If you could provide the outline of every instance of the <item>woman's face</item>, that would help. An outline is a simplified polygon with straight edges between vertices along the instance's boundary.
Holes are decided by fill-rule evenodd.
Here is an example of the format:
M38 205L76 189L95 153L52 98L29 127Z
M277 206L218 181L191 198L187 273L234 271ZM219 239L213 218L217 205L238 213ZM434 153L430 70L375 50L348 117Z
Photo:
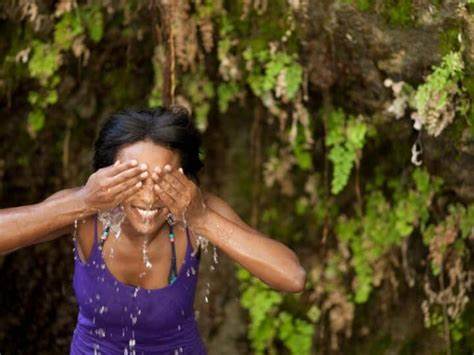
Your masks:
M130 226L135 233L147 236L156 234L163 225L169 212L168 209L153 191L153 182L151 175L155 167L160 167L162 170L166 164L170 165L173 170L180 167L180 155L175 151L147 140L125 146L118 151L116 159L122 162L134 159L140 164L147 164L148 177L142 181L144 186L122 203L124 209L125 217L123 225L130 233Z

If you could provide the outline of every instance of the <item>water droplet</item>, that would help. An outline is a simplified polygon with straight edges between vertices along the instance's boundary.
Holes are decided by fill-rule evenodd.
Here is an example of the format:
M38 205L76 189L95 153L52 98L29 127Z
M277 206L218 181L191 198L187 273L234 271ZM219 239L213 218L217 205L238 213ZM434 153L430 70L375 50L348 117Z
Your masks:
M107 312L108 308L105 306L101 306L100 310L99 311L100 314L102 314L106 312Z
M178 331L181 331L181 325L178 325Z
M213 260L216 265L218 262L218 256L217 249L215 245L213 245Z
M135 288L134 292L133 297L136 298L139 291L139 287L138 287L136 288Z
M96 328L96 333L99 337L104 338L106 335L105 330L102 328L98 328L97 330Z
M148 242L149 242L148 238L146 238L143 243L142 249L143 261L146 269L150 269L152 268L152 264L149 259L148 252Z
M106 211L100 211L98 214L98 218L101 223L108 228L104 229L104 232L108 230L112 232L116 236L120 235L121 229L121 225L125 217L125 213L124 213L122 204L115 207ZM106 239L108 233L104 233L105 234Z
M207 249L209 242L209 240L204 237L200 235L197 235L197 245L201 247L201 249L203 249L205 253L207 253Z

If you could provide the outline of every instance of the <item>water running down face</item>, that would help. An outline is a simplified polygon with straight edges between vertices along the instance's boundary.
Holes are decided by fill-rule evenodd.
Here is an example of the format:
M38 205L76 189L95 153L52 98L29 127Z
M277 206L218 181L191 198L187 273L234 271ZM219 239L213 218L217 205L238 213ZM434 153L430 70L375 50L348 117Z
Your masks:
M159 167L163 170L165 165L170 165L173 170L177 169L181 166L179 153L169 148L156 144L149 140L145 140L124 146L117 153L116 160L120 160L121 162L135 159L140 164L146 164L148 175L143 181L143 186L137 192L122 203L125 218L122 225L122 230L126 231L127 235L131 236L135 235L148 237L157 234L165 222L169 211L167 207L153 190L153 182L151 175L155 167Z

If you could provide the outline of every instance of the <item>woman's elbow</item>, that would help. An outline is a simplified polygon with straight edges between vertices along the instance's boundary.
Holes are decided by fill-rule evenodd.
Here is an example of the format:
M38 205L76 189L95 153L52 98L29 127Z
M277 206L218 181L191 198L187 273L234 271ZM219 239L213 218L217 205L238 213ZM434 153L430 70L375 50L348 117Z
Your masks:
M300 264L298 267L298 270L295 276L294 281L294 291L292 292L302 292L304 289L306 285L306 271Z
M297 293L301 292L304 290L306 283L306 272L302 266L298 265L295 272L293 274L291 278L290 282L288 282L288 286L284 291L288 292Z

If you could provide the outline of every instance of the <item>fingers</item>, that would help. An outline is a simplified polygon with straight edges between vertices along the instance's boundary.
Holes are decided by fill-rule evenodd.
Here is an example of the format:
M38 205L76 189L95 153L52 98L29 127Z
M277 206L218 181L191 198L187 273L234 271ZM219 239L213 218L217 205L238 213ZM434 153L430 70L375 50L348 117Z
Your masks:
M179 196L181 195L181 191L162 179L157 182L159 183L154 184L154 190L159 193L161 192L165 192L171 196L174 200L179 200Z
M137 183L136 183L130 187L129 187L118 194L117 197L116 197L119 203L126 200L131 196L134 194L142 187L143 183L140 181Z
M191 187L190 185L191 181L185 176L181 167L173 170L170 165L167 164L162 170L160 167L155 167L152 177L155 183L159 183L161 181L166 181L178 190L181 191L186 188Z
M127 190L140 183L139 187L143 186L143 181L146 177L149 174L145 171L140 175L129 179L112 187L108 190L110 194L115 195Z
M104 168L104 175L107 176L111 177L116 175L126 170L137 166L138 165L138 161L134 159L129 161L123 162L117 161L112 165L108 167Z
M175 171L169 173L165 173L161 180L169 184L179 191L183 191L187 189L187 185L183 183L178 179L177 175L180 174L177 170L173 170Z
M184 173L182 168L180 167L177 171L177 173L173 176L177 179L185 186L190 186L194 184L192 181L193 180L188 179Z
M141 179L147 178L146 177L148 176L148 172L146 171L147 167L146 164L141 164L138 166L132 167L108 179L108 183L107 184L109 187L126 182L132 178L136 177L138 174Z
M170 207L176 205L176 201L172 194L160 187L159 185L155 184L153 188L155 193L156 193L163 202L166 205Z

